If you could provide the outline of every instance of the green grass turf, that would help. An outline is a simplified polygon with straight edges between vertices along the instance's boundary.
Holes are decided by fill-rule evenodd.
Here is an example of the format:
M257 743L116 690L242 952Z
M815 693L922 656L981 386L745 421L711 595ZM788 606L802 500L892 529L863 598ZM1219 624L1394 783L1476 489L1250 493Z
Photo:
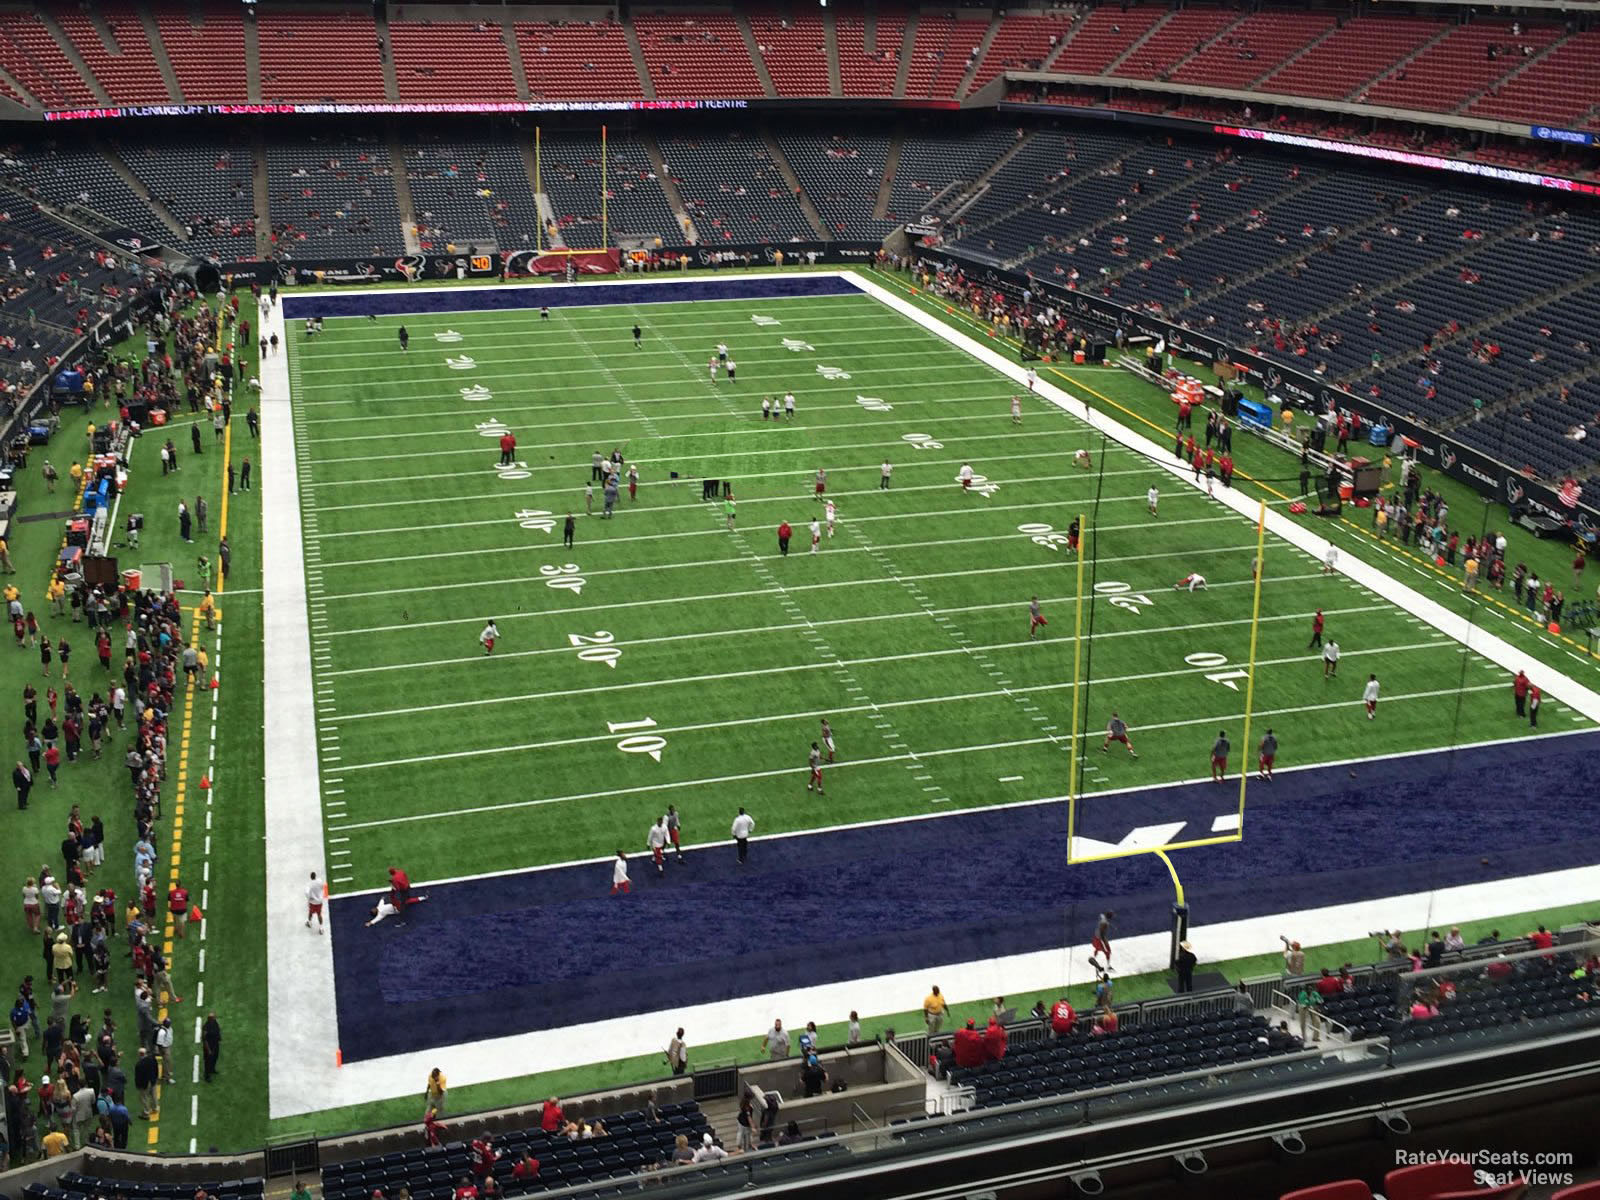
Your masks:
M1381 541L1373 533L1371 511L1351 507L1340 520L1317 522L1317 529L1347 550L1364 554L1438 602L1520 646L1534 660L1586 679L1589 672L1600 671L1600 655L1591 650L1584 629L1570 629L1553 638L1515 602L1511 592L1485 588L1474 597L1463 594L1461 566L1438 568L1430 558L1392 538ZM1566 540L1541 539L1511 522L1504 506L1455 479L1432 469L1423 469L1424 486L1441 494L1450 505L1452 526L1470 536L1493 530L1506 535L1508 563L1525 563L1542 578L1564 588L1570 605L1595 595L1596 578L1592 567L1575 581L1572 574L1573 548ZM1159 442L1170 436L1175 410L1168 394L1121 370L1054 364L1045 368L1046 377L1069 387ZM1295 457L1251 436L1235 437L1234 454L1239 471L1237 487L1280 504L1298 494L1298 464ZM989 328L961 310L951 310L938 298L919 291L900 273L873 271L871 277L963 331L985 336ZM1191 362L1187 369L1201 379L1211 379L1210 366ZM1245 384L1245 393L1261 400L1262 388ZM1384 486L1385 495L1395 492L1391 471Z
M374 358L344 361L348 390L302 388L297 397L345 402L345 408L301 409L312 459L364 456L368 463L314 465L312 480L395 474L460 473L454 487L449 479L319 500L331 504L403 500L387 508L350 509L320 516L325 562L454 551L474 552L457 559L390 565L388 582L347 582L385 570L379 565L324 570L328 592L466 582L460 590L426 593L419 607L380 598L364 600L381 613L386 603L411 619L370 621L402 627L375 634L332 637L334 670L463 658L466 662L368 676L333 676L336 697L379 696L372 708L467 701L467 708L371 720L375 730L410 721L401 754L605 735L604 722L653 716L668 733L661 770L689 777L784 769L780 782L714 785L664 795L690 815L689 838L719 838L732 801L707 794L736 786L739 800L760 794L761 831L922 809L921 786L903 767L853 767L830 775L828 810L805 797L799 752L815 735L814 716L825 705L848 760L874 740L886 745L866 714L844 714L831 674L813 670L720 683L685 703L682 688L637 688L658 678L815 664L813 646L798 640L800 623L771 598L728 596L760 589L765 581L741 564L725 580L715 567L601 575L597 571L636 565L737 558L693 480L700 468L717 475L763 475L739 481L740 523L756 553L772 554L772 529L781 513L797 525L796 551L812 508L807 481L821 448L839 499L841 531L819 559L783 578L796 584L840 583L793 593L804 619L842 658L952 649L903 585L883 582L885 572L852 536L860 523L867 538L903 574L931 574L1000 568L990 574L919 581L933 607L964 609L946 615L974 645L1008 645L986 654L1017 686L1047 686L1033 696L1064 733L1072 574L1015 526L1036 521L1063 529L1092 485L1066 464L1071 448L1085 443L1066 418L1029 405L1024 440L995 440L1011 433L1005 400L1014 389L878 307L854 301L845 319L788 301L791 312L752 304L726 320L722 304L640 309L637 315L660 321L651 350L638 352L654 369L619 375L640 403L620 405L603 372L570 333L536 329L493 343L477 317L430 318L429 329L453 327L518 361L470 374L485 383L505 382L491 404L467 404L457 394L465 375L423 366L442 350L412 321L413 351L404 364L394 364L392 323L380 324ZM251 1147L267 1136L315 1130L323 1135L416 1117L409 1099L270 1122L266 1109L265 903L261 820L262 708L259 513L250 497L235 497L227 516L235 571L224 597L224 682L219 697L218 790L213 811L204 997L225 1026L223 1073L209 1088L188 1083L194 1013L179 1005L179 1083L165 1089L154 1145L164 1152ZM1028 736L1034 722L992 696L928 707L922 698L995 690L994 680L964 654L851 666L871 700L906 702L886 711L909 746L947 748ZM426 843L440 848L424 865L430 875L608 854L616 838L641 840L655 803L646 795L564 805L554 842L528 835L520 817L499 813L483 838L481 825L425 821ZM654 785L658 764L614 749L615 740L453 761L453 770L439 769L424 782L435 797L452 805ZM1196 499L1164 489L1162 530L1108 530L1144 520L1141 476L1111 476L1106 494L1141 497L1102 508L1102 558L1171 551L1176 557L1110 565L1100 577L1155 587L1170 585L1208 547L1249 542L1249 526ZM0 862L16 887L40 862L56 860L67 806L76 801L106 818L111 844L104 876L125 895L130 875L131 823L118 742L101 762L64 767L59 793L36 788L29 819L8 821ZM1154 604L1138 617L1107 608L1096 631L1123 635L1098 642L1092 664L1096 676L1174 669L1173 655L1209 648L1234 659L1246 646L1240 626L1155 634L1150 629L1238 617L1236 587L1195 598L1151 591ZM191 573L195 549L179 541L173 514L179 496L208 495L213 534L220 520L221 466L207 432L204 463L190 461L186 427L173 429L185 470L164 479L155 465L155 446L141 443L125 510L144 511L150 519L135 564L174 563ZM556 536L521 529L512 515L523 508L580 511L589 451L633 437L626 454L645 463L641 500L613 524L580 519L579 547L563 556ZM930 771L955 804L1060 790L1026 785L1063 777L1063 756L1042 747L945 757ZM634 1083L660 1075L652 1057L459 1088L451 1099L457 1110L520 1102L530 1096ZM47 632L71 623L44 616L43 589L59 541L55 520L14 525L11 547L25 599L40 613ZM1146 781L1128 770L1171 759L1152 779L1201 773L1205 731L1164 735L1165 746L1138 763L1105 763L1117 783ZM1138 721L1165 720L1178 707L1166 699L1170 680L1115 686L1115 698L1091 691L1096 725L1113 702ZM1127 410L1166 426L1168 403L1155 389L1108 371L1066 372L1110 396ZM635 315L625 309L571 313L602 364L625 367L632 352L620 341ZM516 429L529 466L569 465L502 484L493 471L494 441L478 437L474 424L498 416ZM1281 617L1289 656L1305 644L1302 597L1318 580L1269 585L1265 615ZM536 583L498 587L481 581L537 575L539 566L577 561L594 581L573 597ZM706 352L719 338L727 338L741 364L737 402L722 382L719 399L703 382ZM113 991L79 1002L95 1016L103 1006L125 1030L136 1028L124 960L114 960ZM19 917L0 923L0 953L16 978L41 960ZM800 398L803 429L761 428L758 399L793 385ZM568 633L613 632L624 650L616 668L578 661ZM363 863L346 887L371 886L384 854L422 839L384 834L363 841ZM1288 763L1333 756L1337 739L1311 740L1275 717ZM1235 446L1243 470L1278 480L1294 472L1278 454L1242 439ZM484 665L474 639L484 615L500 616L508 652L537 652ZM35 459L21 480L22 515L66 509L65 487L45 498ZM1026 596L1036 590L1046 600L1055 642L1013 647L1023 639ZM1554 575L1568 561L1550 545L1511 530L1514 555L1538 566L1542 575ZM23 681L38 678L37 655L0 653L0 694L19 696ZM705 1045L729 1031L693 1031L698 1063L749 1055L753 1036ZM956 454L1003 484L989 501L955 493ZM679 726L789 712L803 716L772 723L769 737L741 725L720 738L716 730L673 733ZM1196 687L1205 706L1196 713L1237 715L1243 701L1218 686L1202 687L1193 679L1178 681L1191 705ZM62 469L82 449L84 417L69 412L49 454ZM1348 614L1376 639L1413 637L1416 628L1394 614ZM200 942L175 944L175 977L183 990L198 981ZM483 704L488 697L627 684L634 690ZM982 795L958 792L960 758L1003 759L1005 770L972 771ZM1399 662L1420 654L1437 664L1441 655L1431 648L1396 654L1383 670L1387 698L1400 691ZM820 356L771 351L767 335L814 337ZM880 443L894 446L895 488L887 497L876 491ZM187 871L205 856L204 832L190 819L182 850ZM352 338L374 336L368 324L331 322L325 346L332 351L346 328ZM1119 980L1119 998L1160 994L1159 979ZM356 772L386 778L367 798L406 788L406 770ZM946 443L946 451L915 451L900 439L904 432L925 432ZM869 1030L915 1026L914 1014L867 1014ZM1503 919L1506 930L1578 918L1578 912ZM1315 963L1361 959L1367 944L1324 948ZM851 369L855 378L837 385L821 382L816 360ZM1487 736L1508 736L1507 705L1489 706ZM647 412L658 433L711 435L654 443L639 435ZM484 849L503 827L522 842L515 854ZM75 675L92 680L99 673L80 635ZM1555 655L1515 623L1495 624L1499 633ZM1273 969L1268 959L1223 965L1230 977ZM1268 548L1269 578L1298 557L1281 547ZM571 621L532 616L557 602L593 611L567 613ZM771 312L786 323L764 332L749 323L750 311ZM855 396L880 396L894 403L892 412L866 412ZM765 632L701 640L700 633L761 626ZM1249 551L1228 551L1216 559L1247 570ZM691 480L680 492L662 483L670 468ZM900 543L955 539L950 545L891 550ZM752 414L734 431L724 403ZM556 756L569 783L542 777ZM1026 770L1023 785L1000 785L993 778ZM691 461L690 454L739 453L740 458ZM1135 704L1154 703L1156 718L1127 712ZM665 603L674 597L713 593L721 599ZM487 522L419 533L414 526ZM1313 663L1297 678L1319 688ZM556 371L554 376L514 378L515 371ZM199 738L210 708L197 704ZM931 715L933 708L960 710L960 718ZM1432 598L1450 602L1444 586L1433 584ZM254 352L247 349L245 377L255 373ZM1139 464L1129 458L1107 466L1128 471ZM241 424L234 454L248 453ZM1371 602L1359 595L1341 606L1364 607ZM1351 530L1349 546L1359 550L1363 536ZM396 415L415 423L408 429L390 423ZM669 334L684 358L666 352Z
M1072 657L1072 556L1038 531L1086 515L1097 561L1084 713L1095 730L1114 707L1131 723L1142 757L1088 762L1089 792L1202 776L1216 726L1240 735L1250 637L1253 525L1116 446L1102 448L1079 422L1033 399L1013 426L1006 379L865 297L580 309L407 318L412 352L397 353L394 320L336 320L313 342L290 338L297 433L309 455L301 486L323 580L308 589L329 620L319 642L320 722L339 742L325 832L349 852L335 888L375 887L393 860L430 879L605 856L635 846L667 802L678 803L689 842L720 838L739 803L770 833L1063 794ZM1284 766L1529 733L1509 716L1501 671L1286 544L1268 538L1255 697L1257 726L1277 729ZM591 450L616 446L642 465L641 496L609 521L583 513ZM822 797L806 792L803 764L821 716L830 715L842 753ZM826 467L841 522L818 556L805 553L815 468ZM1319 606L1345 651L1340 677L1326 681L1307 629ZM702 475L734 480L738 530L698 497ZM760 397L793 388L801 398L795 422L762 423ZM737 382L708 382L705 358L723 340L742 364ZM1386 700L1381 721L1367 723L1358 697L1368 670L1380 672ZM490 419L519 434L518 468L502 479ZM603 638L622 653L613 663L580 660L573 636ZM1026 603L1036 593L1052 622L1042 643L1027 642ZM992 495L962 494L955 477L965 461L1000 487ZM781 519L800 530L789 558L778 557L773 532ZM1192 596L1171 586L1191 569L1205 573L1212 589ZM491 615L503 634L492 658L474 640ZM560 548L559 520L580 513L575 549ZM519 512L549 512L553 530L524 529ZM1547 729L1574 728L1573 713L1549 705ZM1145 489L1162 484L1161 517L1146 513ZM1080 445L1102 458L1094 471L1073 466ZM492 401L463 403L462 386L488 387ZM893 488L877 488L883 457L896 462ZM626 336L636 318L648 331L641 351ZM818 364L848 371L848 380L819 377Z

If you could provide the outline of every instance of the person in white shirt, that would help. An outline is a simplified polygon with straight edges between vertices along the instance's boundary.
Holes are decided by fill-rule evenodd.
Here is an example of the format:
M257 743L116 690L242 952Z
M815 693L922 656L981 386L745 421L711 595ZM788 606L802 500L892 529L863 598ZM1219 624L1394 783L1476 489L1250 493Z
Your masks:
M1369 720L1375 719L1375 711L1379 696L1379 682L1375 674L1370 674L1363 693L1363 698L1366 708L1366 715Z
M725 363L728 359L728 348L726 344L719 342L717 346L717 356L719 361Z
M1018 395L1011 396L1011 419L1013 425L1020 425L1022 421L1021 403Z
M624 894L631 894L631 883L629 878L626 854L618 848L613 866L613 881L610 894L614 896L620 892Z
M652 859L660 876L664 876L664 852L669 840L665 817L663 814L651 828L647 835L647 846L652 854Z
M1325 644L1323 649L1324 669L1324 678L1336 677L1340 651L1337 641L1330 638Z
M763 420L766 421L770 419L772 414L772 403L769 397L763 397L762 404L762 412Z
M821 537L821 532L819 520L813 519L810 524L811 542L811 546L810 553L814 554L817 553Z
M737 363L731 358L724 363L728 380L732 382L736 380Z
M1336 571L1339 554L1338 549L1330 544L1325 554L1322 570L1322 574L1330 574Z
M825 501L825 518L827 530L827 535L830 539L834 537L836 520L836 510L834 501L830 500Z
M703 1136L702 1145L696 1150L693 1160L695 1164L719 1161L728 1157L728 1152L714 1142L712 1134L708 1131Z
M747 861L748 851L748 840L755 826L753 818L741 806L731 826L731 835L736 843L738 854L738 862L742 865Z
M889 490L892 471L892 466L887 457L882 464L881 471L880 490Z
M379 899L376 905L371 911L371 918L365 923L365 927L370 927L384 920L397 915L399 910L386 895Z
M1158 515L1159 489L1153 485L1147 490L1147 502L1148 510L1152 516Z
M1178 581L1174 589L1182 589L1186 587L1190 593L1206 588L1206 580L1204 576L1198 573L1190 573Z
M973 478L973 471L969 464L963 464L958 474L958 479L964 491L969 490L971 486Z
M480 635L479 640L484 647L486 655L492 654L495 643L500 637L496 622L490 618Z
M1074 451L1074 466L1083 469L1092 469L1092 461L1090 453L1087 449L1081 448Z
M785 394L784 403L785 414L787 419L793 419L795 412L796 403L794 394L791 391Z
M1034 392L1037 379L1037 372L1033 368L1029 368L1026 374L1027 387L1030 392Z

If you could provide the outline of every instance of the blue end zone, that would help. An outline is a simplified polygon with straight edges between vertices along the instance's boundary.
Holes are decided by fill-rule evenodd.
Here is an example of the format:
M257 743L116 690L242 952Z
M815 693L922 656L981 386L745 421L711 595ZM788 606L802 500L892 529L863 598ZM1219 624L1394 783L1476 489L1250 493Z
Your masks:
M284 319L445 314L454 312L537 309L545 304L553 308L745 299L752 300L862 294L847 280L834 275L821 274L785 278L749 277L630 283L487 287L387 292L321 293L283 296Z
M610 898L610 862L434 886L403 928L392 921L365 930L368 897L335 898L331 905L340 1045L347 1061L954 962L1043 950L1087 941L1100 908L1115 907L1119 937L1167 930L1172 893L1164 867L1149 856L1067 867L1065 805L1048 804L755 842L746 868L738 867L731 844L689 854L658 881L646 854L632 859L633 895ZM1600 734L1584 734L1284 774L1272 785L1251 786L1245 843L1174 853L1198 925L1590 865L1600 860L1600 837L1580 835L1593 818L1592 775ZM1081 831L1114 843L1140 824L1187 821L1182 837L1202 836L1236 798L1236 783L1158 788L1088 801ZM691 838L722 832L692 825Z

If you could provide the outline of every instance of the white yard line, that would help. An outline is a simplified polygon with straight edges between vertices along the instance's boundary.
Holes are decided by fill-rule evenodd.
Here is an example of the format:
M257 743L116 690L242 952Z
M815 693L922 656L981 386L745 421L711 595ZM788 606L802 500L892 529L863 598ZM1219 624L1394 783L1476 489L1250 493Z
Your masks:
M340 712L341 721L380 719L505 704L518 704L618 692L625 693L680 686L695 687L707 683L824 670L838 665L851 666L877 665L1005 651L1029 653L1040 644L1023 640L985 645L968 645L898 654L834 660L818 664L787 664L765 668L759 668L500 696L476 696L472 699L354 713ZM1093 677L1095 685L1202 676L1214 666ZM1385 647L1368 647L1343 651L1341 661L1371 655L1397 654L1438 648L1435 642L1414 642ZM1313 667L1322 660L1317 653L1305 653L1273 659L1258 659L1257 667L1307 664ZM440 753L403 761L414 761L473 756ZM1049 690L1045 689L1018 688L1014 691Z
M800 629L911 619L935 619L945 615L1006 610L1015 612L1020 606L1015 601L925 610L921 608L894 613L696 632L613 642L618 649L737 636L766 635ZM1101 632L1094 634L1094 640L1173 633L1187 634L1195 631L1252 624L1251 617ZM483 662L482 653L451 658L416 661L319 672L319 677L352 676ZM495 654L495 660L574 653L570 643L523 651L508 651ZM1393 610L1387 603L1320 610L1326 617ZM1263 616L1261 622L1310 621L1313 611ZM1073 595L1041 597L1041 604L1070 603ZM1070 634L1049 639L1054 644L1075 642L1076 638Z
M334 1077L337 1039L331 936L318 937L302 925L310 870L327 880L319 796L315 712L312 702L311 635L307 611L297 449L289 384L288 347L261 362L261 421L263 554L264 784L268 1017L267 1030L269 1106L272 1117L302 1111L310 1080ZM285 337L281 305L274 307L262 333Z

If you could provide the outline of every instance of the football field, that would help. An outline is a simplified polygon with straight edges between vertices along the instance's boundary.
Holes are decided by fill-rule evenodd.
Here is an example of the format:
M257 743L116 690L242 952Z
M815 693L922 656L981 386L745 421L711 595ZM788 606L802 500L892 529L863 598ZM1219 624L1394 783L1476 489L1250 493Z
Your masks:
M1385 813L1381 794L1345 795L1343 764L1593 729L1590 719L1548 695L1536 729L1511 711L1505 651L1464 625L1429 624L1425 602L1358 562L1330 571L1280 515L1267 523L1258 591L1256 507L1194 485L1158 448L1104 435L1054 397L1029 394L1016 365L942 335L842 278L557 287L547 318L526 289L303 298L329 313L323 333L286 328L305 586L305 623L322 848L335 896L332 959L342 1061L402 1061L407 1052L610 1018L1061 945L1087 917L1056 912L1000 943L915 914L937 870L919 863L971 847L954 885L999 904L1036 905L1039 884L1073 910L1122 895L1131 933L1159 930L1170 891L1160 866L1071 868L1066 860L1243 836L1227 856L1193 860L1218 891L1207 914L1225 920L1324 902L1304 885L1317 853L1298 839L1304 801L1339 854L1371 865L1360 895L1399 895L1462 881L1449 870L1383 865L1419 827L1419 812ZM426 935L361 930L368 904L397 863L432 891ZM657 879L645 840L671 804L690 855ZM268 637L268 825L316 844L305 825L274 826L273 762L283 762ZM742 805L758 822L751 874L734 874L728 826ZM1485 760L1411 758L1391 778L1483 772ZM1268 728L1278 742L1278 781L1238 783ZM620 454L625 480L609 517L592 460ZM812 791L807 756L827 720L838 750ZM1219 730L1233 742L1227 786L1204 783ZM1127 722L1138 756L1100 743L1113 711ZM634 896L608 897L617 850L630 856ZM1334 672L1310 637L1318 610L1341 652ZM662 964L659 946L691 927L697 947ZM761 401L793 392L794 417L763 418ZM1448 799L1484 838L1470 790ZM586 934L547 945L536 933L570 924ZM268 862L289 890L294 848ZM1370 720L1361 693L1374 674L1382 697ZM722 343L738 372L710 368ZM1033 596L1048 623L1029 638Z
M398 860L420 878L446 878L633 853L670 802L690 843L723 837L739 804L756 814L762 835L1066 794L1078 569L1064 534L1081 514L1086 558L1082 711L1093 730L1080 786L1088 793L1204 776L1216 731L1242 736L1257 534L1251 523L1025 391L1020 425L1009 414L1015 383L861 294L578 307L332 320L314 340L289 326L327 838L335 889L375 888ZM1501 670L1297 549L1268 536L1260 605L1254 736L1272 726L1282 766L1534 732L1507 721ZM590 463L615 450L640 473L636 499L625 484L609 520ZM808 791L807 757L826 717L839 747L821 795ZM1129 722L1140 758L1092 753L1112 709ZM1343 653L1331 679L1309 637L1317 609ZM1368 723L1360 695L1369 673L1382 682L1381 719ZM794 419L763 420L762 398L797 397ZM703 479L727 480L735 510L704 498ZM813 483L820 468L837 517L830 532ZM735 380L707 367L721 342L738 366ZM1036 594L1049 624L1029 641L1028 601ZM1571 729L1575 715L1548 703L1546 728ZM491 618L502 636L488 655L478 637ZM511 466L500 466L500 435L517 437ZM1206 576L1204 592L1173 588L1189 572ZM795 530L787 556L776 544L781 521ZM574 545L562 545L567 514L576 516ZM1148 512L1149 487L1161 488L1159 516ZM816 553L808 527L823 520Z

